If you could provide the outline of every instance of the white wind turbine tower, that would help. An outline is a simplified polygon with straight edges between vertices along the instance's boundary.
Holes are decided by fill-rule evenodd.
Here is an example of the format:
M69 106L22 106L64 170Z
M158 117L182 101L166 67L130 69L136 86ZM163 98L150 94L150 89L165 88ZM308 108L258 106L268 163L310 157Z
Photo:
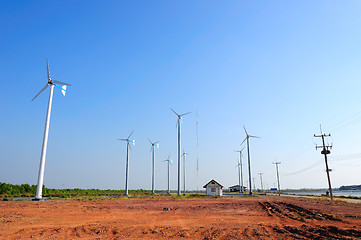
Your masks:
M156 193L155 192L155 188L154 185L155 187L154 181L155 183L155 147L158 148L159 148L159 144L157 143L160 141L154 142L152 142L152 141L148 139L152 146L152 194Z
M66 86L72 86L69 84L65 83L55 80L51 80L49 67L48 63L48 59L46 59L47 65L47 76L48 80L47 83L40 91L31 101L32 101L38 96L50 85L50 90L48 104L47 113L44 132L42 148L41 158L40 162L38 178L36 195L35 200L41 200L42 198L42 191L44 174L45 162L47 147L49 128L51 111L54 85L55 86L61 89L62 94L65 96L66 90ZM61 87L58 84L64 85Z
M127 147L126 164L126 178L125 191L125 195L128 196L128 186L129 170L129 156L130 144L131 142L134 146L135 144L135 140L130 140L131 135L133 134L134 130L133 130L128 137L129 138L123 139L119 139L117 140L126 141L127 143Z
M183 114L179 114L175 112L171 107L170 109L177 115L178 119L177 125L178 127L178 186L177 195L180 196L181 194L181 117L190 113L192 112L188 112Z
M240 191L242 194L244 190L243 187L243 169L242 156L243 156L242 152L244 148L240 149L242 150L236 151L234 152L239 152L240 154L240 161L239 159L237 166L235 167L238 167L239 173L239 181Z
M247 145L248 161L249 177L249 195L252 195L252 191L251 176L250 158L249 141L249 139L250 137L255 138L259 138L261 137L253 136L248 134L245 127L243 125L244 130L246 134L246 137L241 144L242 145L247 139Z
M168 194L170 194L170 165L172 164L172 160L170 158L170 154L167 159L163 161L166 162L167 162L168 166Z
M186 153L183 149L183 155L182 153L183 159L183 179L184 181L183 185L184 183L184 189L183 194L185 197L186 191L186 164L184 163L186 163L185 159L186 161L186 156L190 154Z

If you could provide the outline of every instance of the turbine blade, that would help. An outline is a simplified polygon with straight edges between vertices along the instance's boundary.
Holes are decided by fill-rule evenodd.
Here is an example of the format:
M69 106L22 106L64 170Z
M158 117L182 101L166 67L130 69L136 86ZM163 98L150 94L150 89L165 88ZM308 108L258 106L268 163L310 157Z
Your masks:
M170 109L178 116L179 116L171 107Z
M126 139L118 139L116 140L127 141L127 139Z
M242 141L243 142L239 145L241 145L246 141L247 137Z
M183 116L191 113L192 112L188 112L186 113L179 115L182 116Z
M244 125L243 126L244 130L246 134L247 136L248 134Z
M46 59L47 65L47 74L48 80L52 79L50 77L50 72L49 68L48 59Z
M58 85L54 83L52 84L62 90L65 90L63 88ZM66 91L66 88L65 89Z
M40 91L31 101L32 101L38 96L48 87L48 82Z
M156 142L152 143L155 144L159 143L159 141L158 141Z
M154 145L153 144L149 138L148 140L150 143L150 144Z
M134 131L135 130L133 130L128 137L128 140L130 138Z
M64 97L66 93L66 89L67 85L64 85L62 89L62 93Z
M65 86L61 87L58 85L54 83L53 84L53 85L61 89L63 95L65 96L66 92L66 87L68 86L64 85Z
M52 80L53 83L55 83L68 86L73 86L70 84L59 81L55 80Z
M256 138L260 138L262 137L254 136L250 135L249 137Z

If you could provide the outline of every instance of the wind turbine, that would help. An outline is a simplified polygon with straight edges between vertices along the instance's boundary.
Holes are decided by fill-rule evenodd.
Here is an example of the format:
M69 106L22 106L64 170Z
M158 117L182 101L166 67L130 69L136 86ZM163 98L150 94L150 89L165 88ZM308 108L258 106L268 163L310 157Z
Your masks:
M239 159L237 166L235 167L238 167L239 173L239 178L240 192L242 192L242 194L244 190L243 187L243 171L242 156L243 156L242 152L244 149L243 147L242 149L238 151L236 149L235 152L239 152L240 154L240 161Z
M179 114L176 112L171 108L170 109L177 115L178 119L177 126L178 124L178 188L177 193L179 197L181 194L181 117L190 113L192 112L188 112L183 114Z
M158 148L159 148L159 144L157 143L160 141L154 142L152 142L152 141L148 139L152 146L152 194L156 193L155 192L154 187L154 182L155 178L154 180L155 166L155 147Z
M190 154L186 153L183 149L183 155L182 153L183 159L183 169L184 167L183 171L184 169L183 173L184 187L183 195L185 196L186 192L186 164L184 163L186 163L185 159L186 161L186 156Z
M134 129L126 139L119 139L117 140L126 141L127 143L127 148L126 165L126 176L125 193L127 197L128 195L128 186L129 170L129 156L130 144L131 142L134 146L135 144L135 140L130 140L131 135L132 135L134 131Z
M44 132L43 140L41 157L38 176L37 188L35 200L41 200L42 198L42 191L44 174L45 162L47 147L49 128L51 111L53 94L54 86L55 86L61 89L62 94L65 96L66 90L66 86L71 86L70 84L64 83L56 80L52 80L50 76L50 72L49 68L48 59L46 59L47 65L47 76L48 80L46 84L40 91L31 101L32 101L36 98L50 85L50 90L48 104L47 113ZM58 84L64 85L61 87Z
M249 135L246 130L245 126L243 126L244 129L246 134L246 138L242 141L241 146L247 139L247 146L248 160L249 176L249 195L252 195L252 189L251 178L252 180L251 175L250 158L249 143L249 139L250 137L255 138L260 138L260 137Z
M168 194L170 194L170 165L172 164L172 160L170 158L170 154L166 160L164 160L164 162L168 162Z

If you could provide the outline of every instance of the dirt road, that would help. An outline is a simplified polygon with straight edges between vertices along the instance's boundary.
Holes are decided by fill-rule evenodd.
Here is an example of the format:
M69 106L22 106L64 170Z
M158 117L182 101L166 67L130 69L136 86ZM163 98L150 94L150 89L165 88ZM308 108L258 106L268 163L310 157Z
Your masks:
M361 239L361 204L357 204L342 202L332 202L313 199L282 197L263 197L204 198L175 200L163 197L152 199L126 199L90 201L58 200L39 202L0 202L0 239L26 239L30 238L41 239L142 239L287 239L297 238L304 239L329 239L333 238L346 239Z

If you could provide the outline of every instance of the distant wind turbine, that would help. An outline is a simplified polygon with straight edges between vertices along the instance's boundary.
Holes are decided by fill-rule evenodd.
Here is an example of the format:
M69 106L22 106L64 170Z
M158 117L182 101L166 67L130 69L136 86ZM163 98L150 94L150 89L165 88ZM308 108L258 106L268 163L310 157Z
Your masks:
M238 151L237 150L234 152L239 152L240 154L240 161L239 159L237 166L235 167L238 167L239 173L239 180L240 192L242 192L242 194L244 190L243 187L243 171L242 156L243 156L242 152L244 149L243 147L242 149Z
M126 164L126 178L125 191L125 195L128 196L128 186L129 170L129 156L130 144L131 142L134 146L135 144L135 140L130 140L131 135L132 135L134 131L134 129L126 139L119 139L117 140L126 141L127 143L127 147Z
M246 137L241 144L242 145L247 139L247 146L248 160L249 176L249 195L252 195L252 191L251 178L252 180L251 176L251 172L250 159L249 140L250 137L255 138L259 138L261 137L253 136L248 134L245 127L243 125L244 130L246 134Z
M167 159L163 161L166 162L167 162L168 166L168 194L170 194L170 165L172 164L172 160L170 158L170 154Z
M71 86L70 84L64 83L56 80L52 80L50 76L50 72L49 68L48 59L46 59L47 65L47 76L48 80L46 84L40 91L31 101L32 101L36 98L50 85L50 90L48 104L47 113L44 132L42 148L41 158L40 162L38 178L36 195L35 200L41 200L42 198L42 191L44 174L45 162L47 147L49 128L51 111L54 85L55 86L61 89L62 94L65 96L66 90L66 86ZM64 85L61 87L58 84Z
M155 147L158 148L159 148L159 144L157 143L160 141L154 142L152 142L152 141L148 139L152 146L152 194L156 193L155 192L154 184L155 180Z
M187 194L186 193L186 163L185 159L186 161L186 156L190 154L186 153L183 149L183 155L182 153L183 159L183 177L184 183L183 181L184 187L183 195Z
M171 108L170 109L177 115L178 119L177 125L178 127L178 188L177 193L179 197L181 194L181 117L190 113L192 112L188 112L183 114L179 114L176 112Z

